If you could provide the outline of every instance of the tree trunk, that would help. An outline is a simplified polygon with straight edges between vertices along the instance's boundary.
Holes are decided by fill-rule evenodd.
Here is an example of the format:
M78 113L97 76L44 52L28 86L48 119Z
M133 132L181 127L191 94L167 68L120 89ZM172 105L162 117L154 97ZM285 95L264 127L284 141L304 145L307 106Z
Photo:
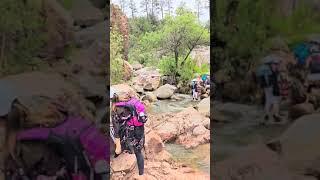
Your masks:
M4 55L5 51L6 41L6 37L5 33L2 33L2 37L1 48L1 55L0 60L1 58L1 64L3 70L6 66L5 53Z

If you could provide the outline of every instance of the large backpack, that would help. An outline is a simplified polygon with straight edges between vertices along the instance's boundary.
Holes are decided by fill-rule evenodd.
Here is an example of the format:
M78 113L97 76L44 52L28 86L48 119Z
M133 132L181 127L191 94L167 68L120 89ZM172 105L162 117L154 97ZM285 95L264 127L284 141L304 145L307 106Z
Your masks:
M132 116L130 118L127 123L128 125L137 126L142 126L145 122L146 124L147 119L144 104L143 106L142 102L135 98L131 98L130 100L125 102L126 101L116 103L115 105L118 107L124 107L129 109L131 113Z
M269 78L271 74L272 76L272 71L269 65L265 64L261 65L257 68L256 73L257 82L262 88L270 86L270 83Z
M300 44L296 46L293 50L294 54L298 61L299 66L300 65L304 65L308 56L310 55L309 46L306 44Z
M316 54L314 55L313 55L311 60L310 67L310 71L312 74L316 73L320 73L320 54Z

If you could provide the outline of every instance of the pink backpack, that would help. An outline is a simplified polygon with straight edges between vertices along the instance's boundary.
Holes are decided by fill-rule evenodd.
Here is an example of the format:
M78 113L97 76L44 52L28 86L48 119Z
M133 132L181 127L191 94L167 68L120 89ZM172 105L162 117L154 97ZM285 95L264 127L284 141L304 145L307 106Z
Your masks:
M130 120L128 120L127 124L131 126L143 126L146 121L147 121L147 117L145 112L145 108L142 102L135 98L131 98L129 101L125 102L119 102L115 104L118 107L125 107L129 108L132 113L132 116Z

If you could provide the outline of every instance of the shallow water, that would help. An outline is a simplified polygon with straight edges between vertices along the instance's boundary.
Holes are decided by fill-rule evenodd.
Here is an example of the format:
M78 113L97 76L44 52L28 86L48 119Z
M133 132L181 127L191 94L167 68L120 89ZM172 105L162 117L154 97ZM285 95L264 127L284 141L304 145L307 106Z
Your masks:
M210 173L210 144L207 144L201 145L194 149L185 149L183 146L175 144L166 144L165 146L167 151L172 154L173 158L177 161L182 163L193 168L198 169L207 173Z

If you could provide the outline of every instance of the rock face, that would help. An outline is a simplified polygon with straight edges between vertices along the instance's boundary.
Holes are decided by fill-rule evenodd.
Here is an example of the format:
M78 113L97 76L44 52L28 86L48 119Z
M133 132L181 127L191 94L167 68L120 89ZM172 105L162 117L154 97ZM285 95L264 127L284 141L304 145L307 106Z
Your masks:
M72 42L73 38L73 20L72 18L66 10L55 0L50 0L46 1L43 1L43 8L44 14L46 18L46 30L48 33L48 39L46 43L47 43L44 49L40 54L40 56L42 56L50 60L51 60L59 58L63 58L65 54L65 48Z
M198 111L202 114L207 117L210 117L210 97L208 97L200 101L200 103L198 104L197 105L196 107Z
M251 146L239 151L238 155L218 163L215 165L214 174L214 179L225 180L243 179L248 180L262 180L273 179L290 180L294 180L295 175L292 175L286 167L284 163L280 161L278 155L270 150L264 145L254 145L256 146ZM250 157L249 159L246 157Z
M320 113L315 114L303 116L296 120L280 137L273 141L270 145L276 145L281 146L277 149L287 164L289 168L298 171L303 172L305 169L312 168L312 164L320 155L320 146L318 142L317 137L319 137L320 133L319 129L320 125Z
M199 66L199 67L204 64L210 64L210 47L208 46L201 46L194 48L195 49L191 52L190 56L196 61L197 66Z
M124 13L122 11L119 6L112 4L111 5L111 11L110 13L111 23L112 28L117 28L122 36L124 40L123 42L124 54L123 53L124 60L128 61L128 57L129 41L129 30L128 19Z
M77 2L75 3L73 3L71 10L71 14L74 20L75 25L83 27L87 27L92 26L98 23L103 21L103 15L101 11L95 7L94 7L90 1L86 0L77 0ZM84 10L85 8L85 12Z
M177 88L174 86L167 84L165 85L164 85L160 87L155 91L155 96L156 94L157 98L162 99L167 99L171 97L174 93Z
M311 114L315 112L314 106L312 104L308 103L303 103L301 104L297 104L291 107L289 111L289 114L290 118L294 120L304 115Z

